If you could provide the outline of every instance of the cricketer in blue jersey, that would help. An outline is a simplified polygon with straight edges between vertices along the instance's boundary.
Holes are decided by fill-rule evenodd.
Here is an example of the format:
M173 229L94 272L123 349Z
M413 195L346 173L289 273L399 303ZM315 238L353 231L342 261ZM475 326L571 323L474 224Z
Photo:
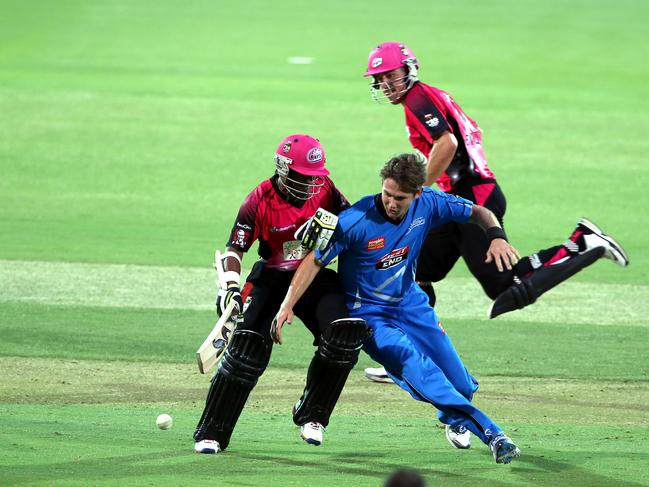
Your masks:
M424 293L415 281L416 263L423 241L431 228L452 221L461 223L472 222L484 228L491 242L485 258L487 262L494 261L499 270L510 269L519 260L518 252L505 240L503 231L492 212L465 199L423 187L425 180L424 167L414 154L403 154L388 161L381 172L383 186L381 194L364 197L341 215L329 244L322 250L317 249L308 255L298 269L271 329L275 343L281 343L281 328L285 322L290 323L293 316L292 308L322 266L329 264L335 257L339 258L338 269L350 315L366 320L374 333L363 343L363 349L376 361L383 365L395 382L414 398L434 405L438 410L438 419L447 425L447 438L456 448L469 448L470 431L490 447L497 462L508 463L521 452L491 418L470 402L478 384L465 367Z

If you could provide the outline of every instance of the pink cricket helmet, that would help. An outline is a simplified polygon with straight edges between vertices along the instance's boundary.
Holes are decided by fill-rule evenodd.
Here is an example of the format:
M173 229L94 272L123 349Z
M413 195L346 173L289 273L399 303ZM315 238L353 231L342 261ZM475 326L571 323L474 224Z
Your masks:
M371 51L368 58L368 66L364 76L373 76L377 74L388 72L412 64L417 68L419 67L415 55L405 44L393 41L382 43Z
M311 136L304 134L294 134L286 137L279 145L275 154L275 159L280 175L288 175L288 169L292 169L298 173L309 176L325 176L330 173L325 167L326 158L323 147L319 140Z
M318 194L325 183L323 177L328 175L329 171L325 167L326 160L324 150L320 142L315 138L305 134L294 134L286 137L279 145L274 156L277 173L280 177L280 182L287 193L299 200L307 200ZM304 181L294 173L310 178Z

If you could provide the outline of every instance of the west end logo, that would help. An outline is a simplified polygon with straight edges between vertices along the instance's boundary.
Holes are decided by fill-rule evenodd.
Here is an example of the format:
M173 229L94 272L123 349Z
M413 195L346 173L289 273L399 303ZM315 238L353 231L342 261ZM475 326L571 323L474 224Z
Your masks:
M310 149L307 154L307 161L311 163L315 163L321 161L323 158L323 151L319 148L315 147L315 148Z
M385 270L395 266L403 262L407 257L409 250L409 246L405 246L405 247L393 250L393 251L383 257L377 262L376 267L377 270Z

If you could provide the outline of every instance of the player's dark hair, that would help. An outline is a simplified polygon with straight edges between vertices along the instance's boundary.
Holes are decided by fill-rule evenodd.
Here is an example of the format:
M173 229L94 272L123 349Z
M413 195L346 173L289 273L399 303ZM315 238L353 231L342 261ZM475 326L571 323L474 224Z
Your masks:
M426 483L423 477L419 473L419 472L413 469L404 468L396 470L387 478L384 484L385 487L425 487Z
M404 153L393 157L386 162L380 173L380 175L383 181L389 178L393 179L398 185L401 190L406 193L415 193L421 189L425 183L426 177L425 167L420 158L416 154L408 153Z

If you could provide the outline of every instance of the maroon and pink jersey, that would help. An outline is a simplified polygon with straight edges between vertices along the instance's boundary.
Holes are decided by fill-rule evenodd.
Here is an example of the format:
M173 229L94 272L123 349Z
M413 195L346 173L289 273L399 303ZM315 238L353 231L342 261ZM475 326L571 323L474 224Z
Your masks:
M455 155L449 166L436 182L441 190L447 192L452 190L462 178L470 176L486 179L496 178L488 167L482 144L482 132L476 122L466 115L449 94L441 90L417 81L409 91L403 103L406 117L406 124L411 145L428 157L436 140L446 131L452 132L458 141L458 147Z
M324 185L318 194L303 202L288 201L286 196L278 190L276 176L262 182L247 196L240 209L227 245L242 252L247 252L255 240L259 240L259 254L268 267L286 271L294 271L308 252L301 246L301 241L294 238L295 231L313 215L319 207L336 214L351 205L328 177L324 177Z

